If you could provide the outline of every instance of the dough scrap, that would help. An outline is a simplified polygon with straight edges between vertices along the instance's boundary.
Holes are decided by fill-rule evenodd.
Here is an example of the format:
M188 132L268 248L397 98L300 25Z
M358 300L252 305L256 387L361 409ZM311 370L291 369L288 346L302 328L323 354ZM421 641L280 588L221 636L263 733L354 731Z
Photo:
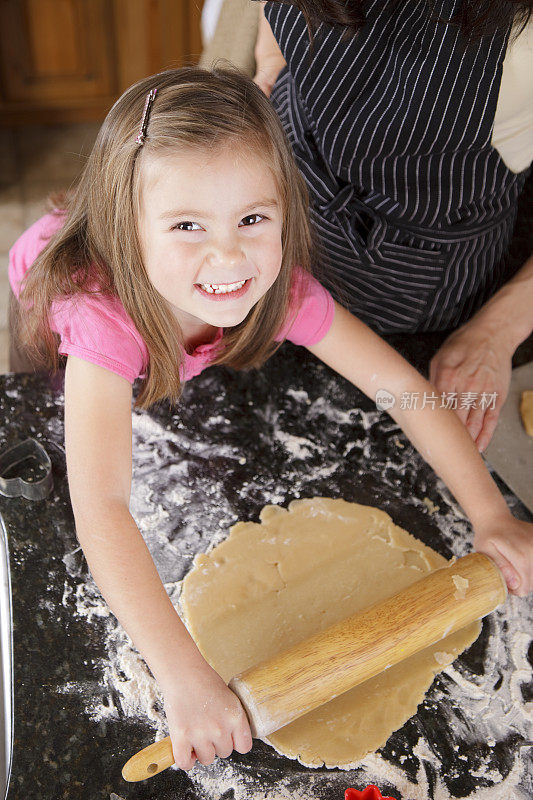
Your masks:
M520 411L523 424L527 434L533 437L533 390L526 390L522 392L521 398Z
M452 575L452 580L456 588L456 591L453 596L457 599L464 599L466 596L467 590L469 586L469 581L463 577L459 575Z
M346 617L393 594L446 563L446 559L393 523L388 514L374 507L319 497L290 503L289 509L267 505L260 514L260 523L240 522L233 526L227 539L209 552L195 557L193 568L184 580L180 603L185 622L206 659L227 683L233 676ZM390 735L414 714L436 674L478 637L482 625L477 621L318 708L269 736L267 740L277 751L308 766L350 767L384 744Z

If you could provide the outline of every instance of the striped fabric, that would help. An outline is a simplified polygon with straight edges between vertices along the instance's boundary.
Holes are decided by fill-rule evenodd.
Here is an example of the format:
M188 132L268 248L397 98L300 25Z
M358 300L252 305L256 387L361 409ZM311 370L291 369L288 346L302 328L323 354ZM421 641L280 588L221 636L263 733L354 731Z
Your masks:
M506 274L505 257L514 225L517 201L527 173L512 174L490 143L507 37L497 34L469 47L463 46L457 28L444 22L455 10L455 0L437 0L432 11L427 0L410 0L390 6L385 0L372 0L367 7L367 22L357 35L341 42L341 30L321 24L311 54L304 16L290 5L267 1L264 11L287 63L270 96L281 120L310 191L312 220L319 239L318 275L339 301L380 333L449 329L468 319L510 275Z

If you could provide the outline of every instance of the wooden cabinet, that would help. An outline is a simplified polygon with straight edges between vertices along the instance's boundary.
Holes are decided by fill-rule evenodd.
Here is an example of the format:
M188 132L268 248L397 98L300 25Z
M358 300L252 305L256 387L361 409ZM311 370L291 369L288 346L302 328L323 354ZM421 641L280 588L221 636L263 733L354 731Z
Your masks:
M0 124L7 125L28 122L62 122L102 118L116 98L137 79L170 67L197 63L201 52L200 23L202 0L0 0Z

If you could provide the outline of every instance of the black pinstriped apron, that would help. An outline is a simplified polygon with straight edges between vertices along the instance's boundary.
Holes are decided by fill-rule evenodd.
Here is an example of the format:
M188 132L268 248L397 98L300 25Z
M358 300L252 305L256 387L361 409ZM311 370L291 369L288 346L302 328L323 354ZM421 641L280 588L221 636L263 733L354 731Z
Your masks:
M406 0L390 8L385 0L374 0L366 5L367 22L357 35L342 43L339 29L321 24L311 55L304 16L294 7L268 1L264 11L288 65L281 73L271 95L310 191L312 219L321 243L319 277L341 303L380 333L403 331L444 330L465 321L510 277L505 270L505 259L516 216L517 200L528 173L513 174L490 143L508 35L495 34L469 47L463 46L457 28L444 22L459 4L451 0L436 0L434 7L426 0Z

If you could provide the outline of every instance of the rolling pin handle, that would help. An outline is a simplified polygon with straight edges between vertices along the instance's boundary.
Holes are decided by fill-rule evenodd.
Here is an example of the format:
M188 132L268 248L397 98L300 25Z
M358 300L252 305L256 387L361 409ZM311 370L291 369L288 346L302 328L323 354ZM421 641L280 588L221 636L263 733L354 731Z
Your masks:
M171 741L170 737L166 737L149 745L134 755L127 761L122 770L122 775L123 779L129 782L136 782L152 777L166 769L175 763L173 754Z

